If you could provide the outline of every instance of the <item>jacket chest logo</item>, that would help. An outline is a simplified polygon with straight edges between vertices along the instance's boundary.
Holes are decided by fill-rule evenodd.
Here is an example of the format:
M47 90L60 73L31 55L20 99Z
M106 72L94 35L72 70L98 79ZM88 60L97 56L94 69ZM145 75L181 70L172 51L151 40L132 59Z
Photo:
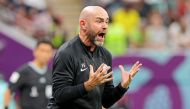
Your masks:
M82 62L80 71L82 72L86 70L87 70L87 68L84 62L83 64Z

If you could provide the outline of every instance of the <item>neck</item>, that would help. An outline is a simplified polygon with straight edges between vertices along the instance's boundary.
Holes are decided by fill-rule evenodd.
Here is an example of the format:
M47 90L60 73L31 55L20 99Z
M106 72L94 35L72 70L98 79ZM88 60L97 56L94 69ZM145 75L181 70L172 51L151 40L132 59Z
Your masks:
M38 62L40 61L34 60L33 62L36 66L40 68L44 68L46 65L42 63Z
M89 49L92 53L95 49L96 47L97 46L93 44L88 37L88 36L80 34L79 33L79 37L84 45L91 48Z

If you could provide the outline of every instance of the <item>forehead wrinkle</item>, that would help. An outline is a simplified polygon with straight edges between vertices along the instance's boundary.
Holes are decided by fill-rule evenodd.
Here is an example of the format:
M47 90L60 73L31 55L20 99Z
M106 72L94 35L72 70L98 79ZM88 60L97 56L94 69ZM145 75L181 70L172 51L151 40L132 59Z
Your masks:
M96 19L105 20L105 21L109 21L109 18L103 19L105 18L100 17L96 17Z

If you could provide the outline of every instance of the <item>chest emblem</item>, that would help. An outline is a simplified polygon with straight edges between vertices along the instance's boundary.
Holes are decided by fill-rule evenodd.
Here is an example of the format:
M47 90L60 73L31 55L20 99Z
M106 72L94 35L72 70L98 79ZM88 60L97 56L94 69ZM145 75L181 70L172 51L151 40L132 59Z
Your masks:
M87 68L84 62L83 64L82 62L80 71L82 72L86 70L87 70Z

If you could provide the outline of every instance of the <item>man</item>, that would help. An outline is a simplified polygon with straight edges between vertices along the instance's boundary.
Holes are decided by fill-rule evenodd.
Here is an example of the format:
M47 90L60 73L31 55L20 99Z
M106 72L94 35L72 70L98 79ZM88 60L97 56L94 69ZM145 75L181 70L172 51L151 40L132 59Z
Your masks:
M0 72L0 96L1 94L0 99L0 109L3 109L4 107L4 96L1 96L5 94L7 87L8 86L6 80L5 82L3 74L4 73ZM11 99L9 107L9 109L15 109L15 103L13 99Z
M132 78L137 72L142 64L141 65L138 61L131 69L130 73L126 73L126 72L121 64L120 67L122 74L122 80L120 84L116 87L113 86L111 67L112 65L112 59L111 55L107 50L102 47L107 29L109 20L107 12L102 8L98 6L86 6L82 11L79 18L80 30L79 36L78 36L62 45L57 52L54 58L53 65L53 97L50 101L48 108L51 109L101 109L103 105L103 107L107 108L109 107L122 97L122 95L127 91L130 81L131 83Z
M20 105L21 109L44 109L47 107L48 99L49 98L52 96L52 78L50 70L48 70L48 63L50 60L52 56L53 52L53 47L51 43L49 41L45 40L42 40L38 42L35 48L33 53L34 57L34 60L31 62L25 64L11 75L10 80L10 82L8 90L6 91L5 98L5 108L8 109L10 98L13 92L15 92L19 91L20 93Z

